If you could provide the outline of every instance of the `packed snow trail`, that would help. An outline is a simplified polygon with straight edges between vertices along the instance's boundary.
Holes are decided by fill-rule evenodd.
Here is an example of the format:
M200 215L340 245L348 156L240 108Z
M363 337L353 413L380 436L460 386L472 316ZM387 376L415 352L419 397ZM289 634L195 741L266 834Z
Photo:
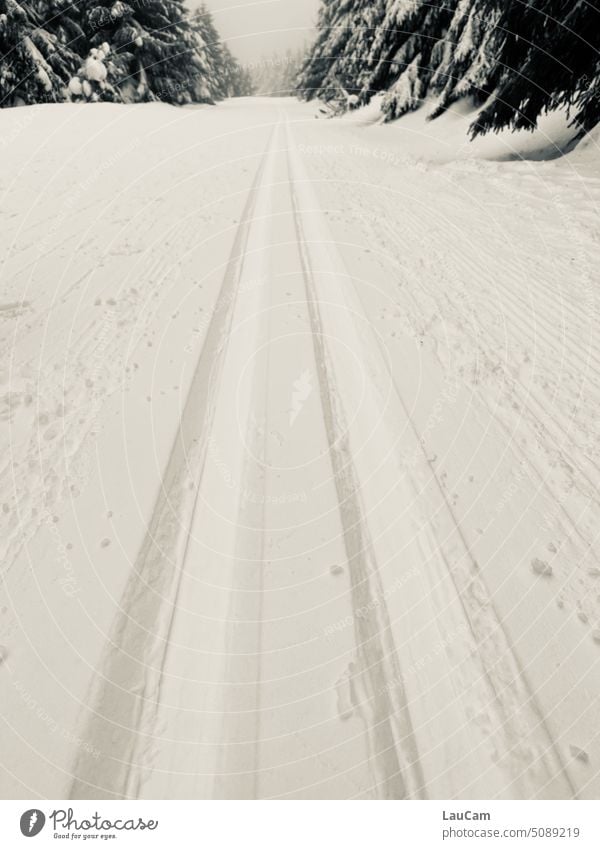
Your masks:
M205 798L260 798L286 795L330 798L371 797L398 798L406 794L390 728L390 712L379 709L366 721L356 706L357 653L355 627L346 627L333 639L328 630L353 618L352 602L359 599L370 617L368 587L359 588L357 599L342 588L349 576L347 530L341 518L318 387L314 342L292 208L283 131L277 128L250 200L182 419L181 444L175 447L159 501L102 668L87 736L102 753L100 759L83 755L72 795L102 795L108 787L117 796ZM185 489L191 475L195 489Z
M458 579L424 517L416 510L414 481L394 461L400 451L412 450L416 467L423 453L348 274L334 247L288 128L284 141L278 127L250 198L232 260L213 320L222 326L209 329L182 422L182 444L175 477L169 468L140 565L136 567L98 684L100 690L87 736L103 754L99 759L85 755L72 794L132 796L202 798L340 797L381 798L477 796L485 774L486 796L533 795L570 796L574 792L484 588L480 586L474 611L462 607L474 592L468 578ZM411 668L449 633L455 637L453 675L443 651L417 683L403 679L403 667ZM463 568L473 572L472 560L443 493L435 505L437 515L447 513ZM492 623L497 652L491 662L476 648ZM468 718L473 703L487 720L478 739ZM514 683L503 692L496 686L500 663ZM504 757L506 765L486 764L490 742ZM407 576L402 568L407 561L425 567ZM191 471L195 489L184 491ZM396 614L391 624L388 603Z
M8 539L4 592L18 619L23 648L5 626L5 677L12 676L2 732L5 795L58 794L76 798L593 798L598 789L595 697L600 681L595 623L597 616L593 425L587 422L587 444L571 435L586 426L568 412L578 391L596 404L595 351L580 298L598 249L571 200L579 174L536 163L529 180L552 181L559 211L581 238L576 268L557 251L529 259L556 224L552 210L529 198L537 219L509 199L527 181L496 163L422 165L388 128L361 128L344 121L315 122L306 105L258 100L188 113L164 108L143 114L160 144L145 153L158 186L147 187L150 213L139 235L118 210L124 254L109 247L114 269L124 268L129 300L153 305L136 311L103 291L89 262L107 262L87 253L74 269L68 253L60 298L44 301L35 288L39 259L20 248L7 313L15 323L12 358L36 355L41 326L68 387L71 359L60 360L64 323L74 323L70 297L83 303L72 357L86 380L86 358L95 350L93 383L107 382L95 405L105 418L95 438L96 468L75 501L44 491L42 522L26 522ZM45 440L39 421L36 445L43 466L59 465L61 450L79 451L71 440ZM570 378L558 387L552 329L558 328ZM115 313L94 326L94 303L113 300ZM13 471L32 460L26 444L13 447ZM10 403L23 425L26 384ZM85 412L67 425L82 441ZM63 239L52 232L44 250L60 250ZM28 262L34 270L25 289L17 287ZM43 554L62 544L57 568ZM129 265L136 234L140 244L138 267ZM479 258L486 257L488 278L478 278ZM202 192L186 192L186 172ZM126 123L136 112L111 108ZM527 312L529 288L540 294ZM551 365L536 361L538 345ZM209 164L195 171L200 151ZM22 310L34 310L25 327Z

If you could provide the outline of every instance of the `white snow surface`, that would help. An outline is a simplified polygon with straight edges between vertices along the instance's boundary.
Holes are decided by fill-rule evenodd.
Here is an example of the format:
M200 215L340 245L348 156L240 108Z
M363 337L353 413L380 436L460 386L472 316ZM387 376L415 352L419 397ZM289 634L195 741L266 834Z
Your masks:
M2 694L0 796L4 798L597 798L600 791L598 695L600 691L600 346L598 340L600 163L597 136L564 158L538 162L543 144L505 135L466 146L461 110L428 124L420 113L384 127L362 112L337 120L314 120L315 106L285 100L241 99L211 109L101 104L27 107L0 111L1 272L0 337L1 540L0 667ZM559 136L542 128L551 148Z
M103 62L98 58L91 56L86 59L84 66L84 72L87 79L96 82L103 82L107 76L107 69Z

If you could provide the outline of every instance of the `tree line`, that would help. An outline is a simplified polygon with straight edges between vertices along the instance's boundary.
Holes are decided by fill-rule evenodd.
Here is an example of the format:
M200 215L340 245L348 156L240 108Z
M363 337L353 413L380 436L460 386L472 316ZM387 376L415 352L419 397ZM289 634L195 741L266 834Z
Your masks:
M297 77L302 67L307 48L294 50L288 49L284 52L275 52L268 56L266 55L256 62L248 66L252 77L255 94L260 96L289 97L295 94Z
M67 0L0 0L0 106L46 102L87 101L133 102L163 100L171 103L214 102L227 97L251 94L252 82L249 73L240 65L220 38L210 13L205 4L190 12L181 0L99 0L71 2Z
M318 17L317 37L303 65L298 82L298 92L307 99L319 98L350 107L368 102L375 95L382 94L382 111L389 121L421 106L426 101L431 103L429 117L436 118L460 99L469 98L480 108L471 130L471 136L508 127L515 129L533 129L542 113L564 106L583 133L600 121L600 0L403 0L323 0Z

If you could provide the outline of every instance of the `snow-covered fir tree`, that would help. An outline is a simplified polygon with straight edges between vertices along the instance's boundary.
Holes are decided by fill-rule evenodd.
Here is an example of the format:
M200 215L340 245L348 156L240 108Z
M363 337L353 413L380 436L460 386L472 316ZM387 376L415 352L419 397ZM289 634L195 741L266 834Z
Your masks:
M307 99L317 96L345 107L354 105L355 96L364 104L376 93L383 93L382 111L391 120L421 105L425 99L437 99L430 117L436 117L458 100L469 97L483 109L473 127L473 134L509 127L534 128L541 113L565 105L584 132L600 121L600 3L587 0L526 0L350 0L323 0L319 13L317 39L308 54L298 81L298 92Z
M91 47L98 48L104 44L108 45L110 55L114 56L113 66L119 78L107 80L114 86L118 86L126 100L149 100L157 98L177 103L191 102L208 70L205 47L199 31L193 27L182 0L135 0L111 2L90 3L84 14L84 28Z
M346 81L347 86L357 95L362 102L369 100L368 85L371 68L369 61L373 48L373 44L384 21L387 7L387 0L361 0L357 5L353 23L353 30L349 38L346 51L339 61L340 74Z
M118 86L118 81L123 68L118 59L115 63L108 43L105 42L97 47L92 48L74 76L69 81L68 90L72 100L77 101L109 101L118 102L122 100L122 93Z
M227 45L223 43L216 27L211 13L206 4L202 4L191 16L192 25L198 30L203 41L207 63L207 71L200 82L200 90L196 92L196 99L214 102L225 98L249 95L252 91L252 86L249 74L232 54Z
M85 6L82 2L73 2L73 0L28 0L28 4L35 12L43 27L56 36L60 43L81 57L87 53L88 47L86 36L82 26L82 16Z
M600 116L597 102L591 93L597 84L599 65L600 37L600 13L597 3L581 0L565 3L560 0L532 0L526 4L514 2L504 3L499 0L489 0L488 7L498 15L498 27L502 34L502 40L496 55L498 78L493 98L478 118L473 128L474 134L505 127L533 129L541 113L564 105L575 108L575 119L585 131L594 126Z
M460 0L445 37L438 42L431 64L435 67L430 84L431 92L438 94L439 98L430 118L438 117L454 103L465 98L470 99L479 106L489 97L497 81L498 65L496 58L498 48L503 36L498 27L501 12L496 8L491 9L488 0Z
M96 100L132 102L159 99L173 103L214 102L225 97L250 91L249 76L222 43L207 8L203 7L196 13L190 13L183 0L97 0L81 3L64 0L30 0L27 4L13 0L0 0L0 88L1 104Z
M240 63L231 53L227 45L223 45L223 64L222 68L223 86L224 97L244 97L253 95L255 92L255 87L251 71Z
M325 2L320 12L319 25L322 30L315 46L308 54L297 81L297 91L308 100L316 96L335 104L341 109L352 108L370 97L364 92L368 85L371 70L369 60L373 43L378 35L386 14L387 0L336 0L332 2Z
M306 96L317 95L324 99L339 98L340 90L349 106L368 101L376 92L388 92L383 104L384 113L391 119L419 105L433 73L432 59L436 46L449 27L457 0L440 0L436 3L420 0L342 0L336 4L328 2L323 5L319 20L319 37L305 64L298 86Z
M79 56L55 34L44 26L44 22L49 20L48 9L39 3L33 6L11 0L0 0L0 106L46 102L60 102L68 97L67 88L70 77L79 64Z
M225 68L227 56L211 14L206 4L202 4L199 8L191 13L190 21L202 39L206 58L206 71L204 75L198 77L194 92L196 100L210 102L215 102L228 96L225 75Z
M342 58L348 41L352 33L353 0L324 0L319 13L317 39L301 70L298 82L298 89L305 98L309 100L315 97L320 97L326 100L340 97L341 85L336 76L336 62Z
M395 0L389 5L387 13L373 43L369 63L374 68L368 79L366 89L369 94L383 90L387 92L382 104L382 110L388 119L394 119L420 106L427 93L436 62L442 53L443 41L450 26L458 0Z
M355 2L346 2L342 0L333 21L327 47L330 58L330 66L323 83L324 92L330 91L339 96L350 106L356 105L361 87L360 78L360 69L368 42L368 38L364 39L365 33L365 24L364 17L371 0L355 0Z

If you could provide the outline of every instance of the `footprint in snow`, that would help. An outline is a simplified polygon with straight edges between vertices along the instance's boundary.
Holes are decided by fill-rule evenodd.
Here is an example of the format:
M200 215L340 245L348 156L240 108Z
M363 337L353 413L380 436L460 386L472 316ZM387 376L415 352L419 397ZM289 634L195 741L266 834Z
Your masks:
M48 441L52 441L57 437L59 432L57 428L52 426L45 430L43 436L44 440Z
M355 674L356 668L354 663L350 663L349 665L335 685L335 689L337 702L337 713L341 720L345 721L351 718L355 710L355 703L353 683L353 678Z
M589 762L589 756L587 752L583 749L575 745L571 744L569 748L572 757L586 764L590 763Z
M534 573L546 577L551 577L553 573L552 567L546 562L538 558L534 558L531 562L531 567Z

